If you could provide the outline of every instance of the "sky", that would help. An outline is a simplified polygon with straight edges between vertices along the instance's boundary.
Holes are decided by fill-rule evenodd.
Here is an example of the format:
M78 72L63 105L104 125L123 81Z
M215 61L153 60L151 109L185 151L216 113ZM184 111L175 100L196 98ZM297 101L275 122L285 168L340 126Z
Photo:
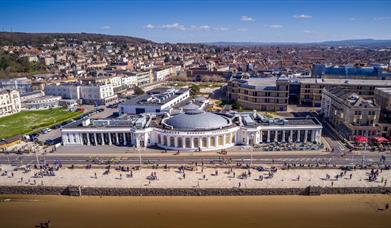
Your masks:
M353 39L391 39L391 0L254 0L169 0L165 1L139 0L134 1L118 0L55 0L26 1L16 0L0 0L0 31L29 32L81 32L126 35L144 38L159 42L218 42L222 41L231 42L308 42Z

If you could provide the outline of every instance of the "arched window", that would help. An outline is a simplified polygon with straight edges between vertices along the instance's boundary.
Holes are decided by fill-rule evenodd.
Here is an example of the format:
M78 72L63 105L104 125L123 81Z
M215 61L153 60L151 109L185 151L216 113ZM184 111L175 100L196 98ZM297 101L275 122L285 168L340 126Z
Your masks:
M167 136L164 135L163 138L163 145L166 146L167 146Z
M200 147L199 143L199 139L198 138L194 138L193 142L194 144L194 148L196 148Z
M170 147L175 147L175 139L172 135L170 138Z
M210 140L211 147L212 146L216 147L214 146L216 146L215 137L211 137Z
M222 145L223 143L223 137L224 136L220 135L218 137L218 145Z
M187 148L191 148L191 139L190 138L186 138L185 141L185 147Z
M226 134L225 137L225 143L228 144L230 143L230 137L231 135L230 134Z
M161 135L158 135L158 144L161 144Z
M183 147L183 140L180 136L178 139L178 147L181 148Z
M207 138L205 137L203 138L202 139L202 147L207 147Z

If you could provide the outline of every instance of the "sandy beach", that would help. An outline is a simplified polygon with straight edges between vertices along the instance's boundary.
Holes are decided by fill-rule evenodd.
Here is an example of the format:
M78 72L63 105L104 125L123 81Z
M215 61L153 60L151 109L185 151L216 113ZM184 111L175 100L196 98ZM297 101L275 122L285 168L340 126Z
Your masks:
M0 227L33 227L50 218L53 227L203 227L298 227L302 228L325 227L391 227L391 209L383 210L385 203L391 203L391 195L352 195L298 196L212 197L77 197L55 196L28 196L2 195L0 205Z

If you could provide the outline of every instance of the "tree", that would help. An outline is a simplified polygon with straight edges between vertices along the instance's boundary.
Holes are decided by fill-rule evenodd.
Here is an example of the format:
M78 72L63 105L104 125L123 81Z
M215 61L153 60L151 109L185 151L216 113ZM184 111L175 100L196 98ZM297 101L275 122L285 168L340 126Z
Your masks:
M136 95L140 95L144 94L144 90L137 86L135 86L134 89L134 94Z
M236 110L240 110L241 108L241 104L236 100L232 102L232 109Z
M200 87L198 85L194 84L193 85L192 83L191 88L190 94L193 96L197 95L200 91Z

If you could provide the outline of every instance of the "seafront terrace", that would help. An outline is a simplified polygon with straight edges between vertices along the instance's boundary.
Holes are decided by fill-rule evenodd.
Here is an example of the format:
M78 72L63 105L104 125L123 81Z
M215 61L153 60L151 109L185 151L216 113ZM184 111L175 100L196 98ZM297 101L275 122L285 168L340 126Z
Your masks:
M371 170L360 169L345 172L339 169L333 169L329 168L321 169L291 169L287 170L279 169L276 171L267 167L262 171L256 169L234 168L212 168L202 167L199 163L198 166L189 166L182 170L175 168L164 167L160 166L156 169L150 168L135 169L124 167L124 170L111 169L81 168L61 168L57 171L49 172L41 172L36 169L27 170L23 169L15 171L15 167L6 165L1 166L0 177L0 186L33 186L37 185L52 186L61 186L78 185L86 187L107 187L130 188L304 188L308 186L335 187L372 187L389 186L388 180L391 180L391 170L377 170L376 180L369 181L370 174Z

